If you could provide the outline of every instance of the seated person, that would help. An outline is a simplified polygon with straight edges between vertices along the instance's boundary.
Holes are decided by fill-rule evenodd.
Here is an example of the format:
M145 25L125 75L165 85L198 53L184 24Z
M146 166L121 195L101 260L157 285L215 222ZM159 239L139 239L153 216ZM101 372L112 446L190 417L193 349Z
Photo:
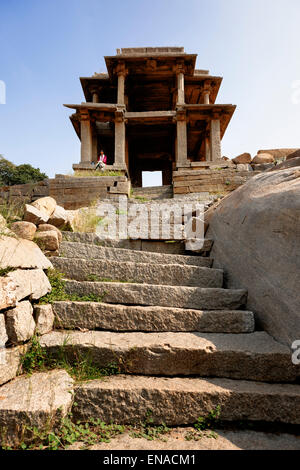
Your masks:
M104 170L107 162L107 156L105 155L103 150L101 150L97 160L97 163L95 169L96 171L99 167L102 172Z

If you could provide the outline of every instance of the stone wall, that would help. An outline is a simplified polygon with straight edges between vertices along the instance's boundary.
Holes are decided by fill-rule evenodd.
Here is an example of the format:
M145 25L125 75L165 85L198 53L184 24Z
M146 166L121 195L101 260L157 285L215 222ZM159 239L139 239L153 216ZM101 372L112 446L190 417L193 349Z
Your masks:
M48 196L49 194L49 178L44 180L36 183L30 183L18 185L10 186L6 186L0 187L0 198L5 199L13 200L14 199L25 199L26 202L31 202L41 197Z
M228 193L236 189L255 175L261 172L257 171L240 170L233 168L221 168L219 169L183 170L173 172L173 188L174 194L185 194L201 192L220 193Z
M31 183L22 185L8 186L0 188L0 198L12 201L14 200L21 199L28 203L30 203L41 197L50 196L56 200L57 204L67 209L75 209L88 206L100 197L103 198L110 197L119 194L129 195L130 189L130 183L126 176L73 177L67 176L61 176L57 175L55 178L46 180L36 183Z
M58 205L62 206L66 209L75 209L88 206L99 198L104 198L117 195L129 195L130 189L130 183L126 176L103 176L95 177L60 177L50 180L49 185L49 195L55 199Z

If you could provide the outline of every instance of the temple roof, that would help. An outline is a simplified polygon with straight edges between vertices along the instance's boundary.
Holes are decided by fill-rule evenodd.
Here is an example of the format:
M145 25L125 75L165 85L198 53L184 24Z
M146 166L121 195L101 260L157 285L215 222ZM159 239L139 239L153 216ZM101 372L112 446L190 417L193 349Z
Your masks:
M109 76L113 78L115 72L115 68L119 63L123 63L130 73L136 75L146 75L150 73L151 75L166 76L173 72L174 75L174 67L178 62L184 65L187 74L193 75L194 73L197 54L186 54L183 47L143 47L141 48L128 48L118 49L116 56L105 56L105 60Z

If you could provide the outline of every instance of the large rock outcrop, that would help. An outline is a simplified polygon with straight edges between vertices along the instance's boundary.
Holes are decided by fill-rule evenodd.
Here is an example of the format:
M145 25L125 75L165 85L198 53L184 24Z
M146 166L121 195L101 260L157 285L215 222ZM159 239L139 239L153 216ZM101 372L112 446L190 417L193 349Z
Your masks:
M259 154L266 153L271 155L273 156L275 160L279 160L283 159L288 158L289 155L295 152L300 149L294 148L283 148L279 149L274 149L260 150L256 153Z
M215 261L214 266L224 268L227 278L227 287L239 286L248 289L248 299L247 308L255 312L262 326L276 339L290 346L293 341L300 338L300 252L299 248L300 226L300 167L264 173L256 176L225 198L210 216L207 237L215 240L211 254Z

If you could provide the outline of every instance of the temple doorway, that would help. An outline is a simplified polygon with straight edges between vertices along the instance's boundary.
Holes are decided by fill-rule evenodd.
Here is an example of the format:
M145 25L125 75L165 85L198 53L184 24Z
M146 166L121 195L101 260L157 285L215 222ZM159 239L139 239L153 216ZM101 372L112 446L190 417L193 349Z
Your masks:
M175 125L138 125L128 126L127 143L128 141L129 171L132 187L143 187L142 173L155 173L157 172L161 174L161 185L170 185L172 182L172 165L175 159Z

